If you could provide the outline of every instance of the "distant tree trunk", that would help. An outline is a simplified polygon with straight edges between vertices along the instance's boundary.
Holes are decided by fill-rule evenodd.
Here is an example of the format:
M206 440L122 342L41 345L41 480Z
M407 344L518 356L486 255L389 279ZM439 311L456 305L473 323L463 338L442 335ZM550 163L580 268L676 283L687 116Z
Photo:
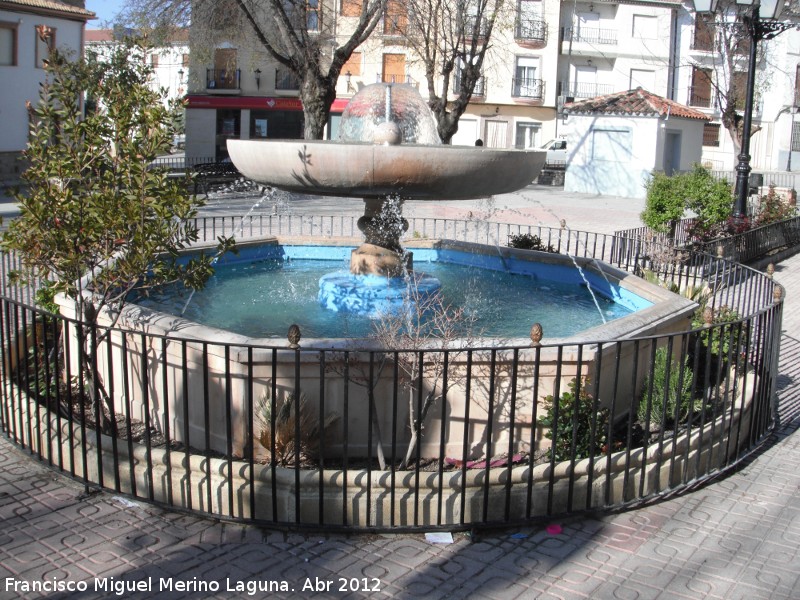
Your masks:
M312 140L324 138L325 128L329 118L332 104L336 97L335 84L336 78L332 79L324 77L315 77L309 74L302 84L300 93L304 114L304 138Z

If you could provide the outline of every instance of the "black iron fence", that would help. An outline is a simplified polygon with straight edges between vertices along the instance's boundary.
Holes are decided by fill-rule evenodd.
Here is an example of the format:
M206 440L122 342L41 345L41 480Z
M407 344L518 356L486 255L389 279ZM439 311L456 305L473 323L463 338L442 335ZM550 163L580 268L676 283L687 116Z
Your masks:
M697 319L666 335L556 343L532 333L531 344L502 345L485 339L451 346L405 337L403 344L380 336L354 343L304 343L303 339L255 341L229 337L204 338L125 321L90 326L71 318L67 301L61 315L48 314L13 296L5 281L0 304L1 427L12 440L49 465L86 483L155 503L223 518L291 528L376 529L450 529L522 522L559 515L625 506L690 486L741 462L772 429L783 290L767 276L717 257L697 253L669 260L619 249L619 237L500 224L426 219L413 222L409 232L483 241L527 230L573 254L612 261L623 270L661 280L702 303ZM307 221L261 219L259 234L305 235L313 225L349 235L345 219L321 217ZM205 219L203 228L242 227L243 219ZM13 257L6 258L3 274L14 265Z
M665 247L674 247L673 253L686 252L690 246L697 251L718 255L735 262L746 263L767 256L775 252L800 245L800 216L753 228L742 233L705 242L697 242L689 234L695 219L683 219L677 223L674 237L667 234L655 232L647 227L642 227L618 231L615 234L617 240L616 251L626 254L657 255L663 252Z

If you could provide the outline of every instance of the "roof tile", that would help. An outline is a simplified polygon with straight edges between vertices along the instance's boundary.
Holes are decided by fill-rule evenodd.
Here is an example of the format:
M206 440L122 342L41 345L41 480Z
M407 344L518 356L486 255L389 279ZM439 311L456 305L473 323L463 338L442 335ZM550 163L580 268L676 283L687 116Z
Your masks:
M0 5L18 5L22 7L26 7L47 9L76 15L88 18L95 18L95 13L84 8L74 6L60 0L3 0Z
M564 104L563 112L567 114L609 114L643 116L664 116L669 115L691 119L706 120L711 120L705 113L668 99L646 91L641 86L633 90L619 92Z

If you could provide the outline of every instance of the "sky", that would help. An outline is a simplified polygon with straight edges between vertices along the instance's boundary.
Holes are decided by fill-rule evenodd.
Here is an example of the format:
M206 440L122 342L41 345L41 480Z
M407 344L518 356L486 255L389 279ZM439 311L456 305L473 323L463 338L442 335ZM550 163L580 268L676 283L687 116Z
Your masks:
M118 12L122 9L125 4L125 0L86 0L86 9L96 13L97 19L88 22L87 27L90 29L95 29L102 28L102 24L107 21L113 21Z

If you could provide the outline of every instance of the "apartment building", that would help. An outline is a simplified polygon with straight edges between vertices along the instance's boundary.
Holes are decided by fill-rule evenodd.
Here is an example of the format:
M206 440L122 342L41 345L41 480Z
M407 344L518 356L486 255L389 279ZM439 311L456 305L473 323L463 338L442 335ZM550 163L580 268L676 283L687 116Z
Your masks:
M0 180L16 180L25 167L19 159L28 142L29 116L25 103L38 101L40 84L45 80L44 62L52 48L58 48L75 56L80 54L83 47L85 25L95 14L85 9L84 0L0 0L0 76L5 84L0 89Z
M490 40L481 78L452 143L472 146L479 137L489 147L536 147L559 135L563 119L560 108L566 102L639 88L704 112L712 119L705 129L702 159L710 168L732 169L736 161L732 140L719 124L719 111L711 100L710 88L704 89L715 54L689 0L517 0L507 3ZM302 137L302 111L296 77L275 64L242 27L204 27L193 32L192 48L203 47L202 54L193 51L187 109L187 155L220 159L226 156L225 142L229 137L293 138ZM752 140L753 167L759 169L787 169L786 165L800 164L800 127L797 114L800 36L789 33L768 42L768 54L762 62L761 90L755 121L762 129ZM356 51L341 73L326 137L336 139L340 114L350 97L365 85L381 81L414 84L425 97L424 70L401 34L406 19L404 3L388 2L386 16L371 38ZM329 0L313 4L310 18L330 24L326 34L334 45L345 40L354 21L353 2ZM735 77L741 77L747 66L740 59Z
M203 56L193 51L187 110L187 156L222 158L226 157L225 142L228 138L296 138L302 136L302 106L298 97L298 81L291 73L276 65L255 42L235 27L233 36L230 28L204 28L192 31L197 47L204 47ZM556 135L556 70L558 62L560 3L555 0L519 0L517 4L509 3L492 36L490 49L484 61L484 73L453 140L454 144L473 145L479 137L489 147L536 147ZM405 42L402 29L406 19L403 4L390 2L385 16L373 36L357 50L342 70L326 137L336 139L341 113L349 99L363 86L378 82L406 83L415 86L425 98L424 69ZM347 39L357 15L351 12L354 3L338 2L320 4L320 10L336 15L334 44ZM458 68L453 77L460 77Z

